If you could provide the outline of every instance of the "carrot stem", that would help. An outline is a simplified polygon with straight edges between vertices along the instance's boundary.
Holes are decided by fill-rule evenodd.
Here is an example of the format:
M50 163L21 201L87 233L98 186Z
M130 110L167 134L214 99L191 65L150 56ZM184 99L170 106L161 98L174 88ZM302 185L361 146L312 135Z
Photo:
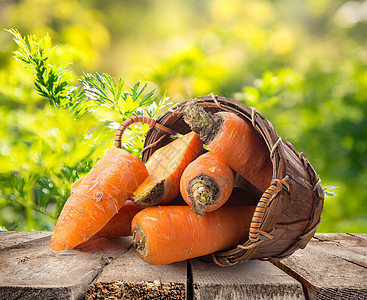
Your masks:
M207 112L194 101L189 101L184 108L184 120L191 128L194 132L198 133L205 144L208 144L213 138L216 134L222 124L224 120L221 116L213 114Z
M146 244L146 239L145 234L141 226L139 225L138 225L133 229L132 236L132 244L135 249L139 252L144 252Z

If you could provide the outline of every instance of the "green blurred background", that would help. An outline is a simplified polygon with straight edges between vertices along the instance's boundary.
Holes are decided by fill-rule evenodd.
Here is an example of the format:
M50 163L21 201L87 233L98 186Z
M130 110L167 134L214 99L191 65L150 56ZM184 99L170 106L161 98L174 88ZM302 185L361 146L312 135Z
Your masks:
M366 232L367 224L367 1L313 0L300 1L288 0L271 1L259 0L188 0L124 1L28 0L8 1L0 0L0 28L17 28L22 35L34 34L40 38L48 33L56 47L51 55L54 64L69 62L67 77L72 84L79 85L77 78L85 72L106 72L117 78L121 76L125 79L125 87L137 81L149 82L149 89L155 88L156 99L168 96L172 103L211 93L234 98L254 107L269 119L282 138L291 142L299 152L304 152L322 180L322 185L335 195L326 198L319 232ZM69 194L71 185L76 179L86 173L107 147L112 147L116 125L128 116L101 107L78 119L67 110L56 108L34 90L33 74L23 68L11 53L18 48L7 31L0 30L0 226L9 230L52 230L58 213ZM142 148L143 135L137 133L147 128L140 126L128 132L124 147L131 151Z

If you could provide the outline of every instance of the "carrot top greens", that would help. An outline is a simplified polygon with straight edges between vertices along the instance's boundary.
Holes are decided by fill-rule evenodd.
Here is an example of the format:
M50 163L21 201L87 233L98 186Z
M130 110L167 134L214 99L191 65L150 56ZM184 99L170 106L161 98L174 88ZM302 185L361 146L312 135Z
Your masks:
M147 82L141 88L141 81L137 82L126 91L123 90L124 82L122 76L118 80L106 73L100 74L98 73L94 74L84 73L79 79L83 86L76 86L72 85L71 76L67 68L71 63L52 64L51 60L54 47L52 47L51 39L48 34L38 40L35 35L29 35L23 38L19 32L15 29L9 29L8 32L12 34L15 42L18 46L18 50L14 51L14 56L23 66L34 74L34 83L36 91L42 96L50 100L51 105L69 110L76 116L82 116L90 111L98 105L104 105L118 111L123 119L127 118L131 115L147 115L151 117L155 116L157 112L168 104L168 98L164 97L158 101L153 97L155 90L153 89L145 93L149 84Z
M60 62L59 52L65 50L53 46L49 35L38 38L34 35L23 36L15 29L8 29L18 47L13 53L14 57L23 67L24 77L32 82L37 95L30 89L33 98L37 99L36 105L24 104L28 107L19 114L13 114L17 117L12 120L6 133L10 137L14 135L12 143L3 147L11 149L7 165L2 164L0 175L2 186L0 193L1 198L10 203L25 210L24 224L13 224L7 229L25 228L39 230L47 228L52 229L56 220L70 193L71 184L88 173L97 160L103 155L103 150L111 146L115 132L119 124L134 115L141 115L153 117L163 108L169 104L168 98L164 95L159 99L155 94L155 90L150 88L148 83L137 82L128 86L121 77L117 79L106 73L83 73L80 77L75 73L70 62ZM143 145L145 128L139 125L129 128L122 141L122 148L139 157ZM47 216L47 224L38 225L39 215L34 212ZM25 133L19 138L15 138L19 132Z

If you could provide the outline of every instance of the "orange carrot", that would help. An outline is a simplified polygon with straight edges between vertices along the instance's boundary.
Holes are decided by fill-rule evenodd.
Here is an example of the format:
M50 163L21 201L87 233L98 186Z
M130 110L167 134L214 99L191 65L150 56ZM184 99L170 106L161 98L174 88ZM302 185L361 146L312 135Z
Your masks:
M132 202L132 201L128 200L121 208L105 226L98 232L94 235L108 237L122 237L131 235L131 222L134 217L137 213L143 209Z
M180 190L183 197L186 202L197 215L202 215L206 212L214 211L223 205L227 201L231 194L234 184L234 172L212 152L207 152L196 159L187 166L182 175L180 183Z
M243 119L235 114L230 112L218 112L213 115L202 108L194 101L189 101L184 109L184 119L190 126L193 131L199 133L205 144L221 159L235 171L263 192L269 187L272 177L273 170L268 150L263 140L252 126Z
M51 248L57 251L70 249L87 240L105 226L110 219L115 215L137 187L148 175L146 168L141 160L124 150L112 148L107 150L105 154L84 178L76 182L73 186L70 197L65 204L55 227L50 243Z
M249 229L251 218L255 208L250 206L240 207L222 207L212 212L208 212L202 216L198 216L187 206L158 206L147 208L139 212L134 218L132 222L132 230L133 244L136 249L139 256L145 261L151 264L168 264L205 255L232 247L244 242L248 239Z
M144 181L136 190L131 197L135 204L144 207L161 204L166 204L175 198L179 193L179 184L182 173L188 164L196 158L202 152L203 146L199 136L195 132L191 132L185 135L184 135L163 147L155 151L146 163L149 175Z
M72 191L78 187L81 183L85 177L82 177L78 179L72 184L71 188L71 192Z

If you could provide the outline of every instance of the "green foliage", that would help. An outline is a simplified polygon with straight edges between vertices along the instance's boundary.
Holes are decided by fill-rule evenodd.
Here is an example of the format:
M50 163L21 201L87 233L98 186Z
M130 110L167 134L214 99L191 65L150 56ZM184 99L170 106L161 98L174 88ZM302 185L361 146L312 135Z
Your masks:
M37 41L34 35L23 38L17 30L11 29L7 31L14 35L14 40L17 45L19 50L14 52L14 57L23 64L24 67L30 70L34 73L35 79L34 81L36 90L40 95L49 99L53 105L65 107L66 91L67 81L63 80L62 79L63 68L47 64L52 50L50 37L47 35Z
M334 197L335 195L335 191L336 187L330 186L326 187L325 188L324 186L323 191L326 197Z
M51 38L47 35L42 37L38 42L35 35L29 35L23 38L18 31L14 29L11 29L7 31L12 34L15 42L18 46L18 50L14 52L14 58L18 60L23 66L34 74L34 82L35 88L39 95L48 99L52 105L69 110L76 116L83 116L92 106L90 101L86 101L86 97L81 89L69 85L69 81L65 78L67 74L66 68L69 63L59 64L55 65L50 63L51 55L54 49L51 42Z
M136 82L133 87L129 86L129 91L123 91L124 80L120 77L117 84L116 79L105 73L101 75L97 73L95 75L91 74L84 74L81 78L84 88L86 96L100 104L105 105L118 112L124 121L128 115L146 115L150 117L154 117L158 111L162 110L166 106L168 105L168 98L163 97L158 103L154 101L154 89L145 94L143 94L146 90L148 86L148 82L140 89L141 81Z
M0 157L1 168L0 179L2 188L0 195L2 205L6 204L9 212L1 215L3 223L7 229L21 228L36 229L51 228L69 194L70 186L77 178L89 171L93 162L101 153L97 148L94 142L106 144L102 137L107 133L97 126L97 121L92 118L85 118L81 120L77 120L67 111L48 106L43 109L28 113L19 110L7 127L6 135L15 135L15 139L3 139L0 145L2 150ZM94 129L92 136L96 140L92 142L92 138L84 139L87 133ZM49 217L41 221L40 212ZM4 122L10 121L5 119Z
M261 79L254 80L255 86L245 86L243 90L243 97L242 101L256 108L260 111L264 111L269 110L280 102L281 100L283 104L289 100L288 97L290 96L292 101L301 87L301 75L289 69L281 69L278 74L274 74L273 72L267 71L263 74Z
M148 84L137 83L126 91L122 89L124 81L120 78L117 85L114 78L107 74L84 74L80 79L83 87L73 85L72 81L66 79L68 72L65 67L71 64L53 64L51 54L54 50L48 35L38 40L34 35L23 38L17 30L9 30L19 48L14 52L14 56L27 69L31 71L35 89L40 96L49 100L49 104L35 101L38 106L31 106L24 110L22 106L13 111L2 111L3 117L0 121L1 127L5 129L0 145L0 180L2 188L0 192L0 209L5 213L0 216L0 223L8 229L51 229L70 193L70 185L88 172L106 148L112 146L114 131L117 124L136 114L153 116L168 103L168 98L164 97L157 102L154 96L154 90L146 92ZM125 149L139 156L143 144L142 126L132 128L123 137L122 143ZM107 108L111 112L108 119L99 118L99 107Z

